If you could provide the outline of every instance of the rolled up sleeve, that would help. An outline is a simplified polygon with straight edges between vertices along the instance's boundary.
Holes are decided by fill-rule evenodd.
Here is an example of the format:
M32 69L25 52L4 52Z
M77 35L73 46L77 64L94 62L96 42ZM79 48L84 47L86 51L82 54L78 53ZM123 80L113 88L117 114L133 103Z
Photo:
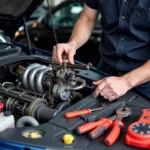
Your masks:
M91 8L94 9L98 10L96 9L98 9L98 5L97 0L85 0L86 5Z

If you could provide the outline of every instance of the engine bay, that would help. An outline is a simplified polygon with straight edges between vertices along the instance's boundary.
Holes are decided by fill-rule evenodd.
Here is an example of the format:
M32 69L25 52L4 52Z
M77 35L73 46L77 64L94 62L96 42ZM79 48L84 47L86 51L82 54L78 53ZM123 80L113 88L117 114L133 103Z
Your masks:
M110 117L119 108L126 106L131 108L133 112L141 113L139 107L145 107L149 106L149 101L140 95L132 91L112 102L110 102L100 96L96 98L92 93L95 88L91 82L104 78L105 74L96 72L90 63L88 64L78 64L70 65L64 61L61 65L54 63L51 58L37 55L27 56L20 56L6 61L0 64L0 123L0 136L1 148L8 146L12 149L12 143L17 143L14 147L14 149L20 148L23 143L23 149L33 149L37 146L39 147L56 149L60 148L69 149L97 149L100 145L102 149L106 148L101 138L101 145L98 137L94 142L89 140L86 134L82 136L77 134L76 131L77 127L88 123L97 121L101 118ZM90 108L92 109L101 108L100 110L92 112L91 114L83 115L79 117L68 119L65 116L66 113L81 110L86 110ZM65 144L62 140L68 134L74 135L75 141L70 145ZM134 115L125 120L126 127L135 119ZM124 130L120 140L114 146L115 149L121 142L126 132ZM137 107L134 111L131 106ZM125 144L123 148L124 149L128 148ZM136 106L138 102L141 106ZM31 148L33 144L34 148Z
M38 61L28 60L22 60L24 61L19 61L3 66L2 70L4 74L1 77L0 86L0 96L1 102L4 106L3 111L10 111L14 116L16 121L23 116L30 116L34 118L41 123L47 122L54 117L59 113L82 99L90 94L92 90L87 90L88 88L87 82L84 78L77 76L75 69L90 70L91 64L86 65L88 66L74 65L70 65L65 62L60 65L56 64L52 61L48 63ZM5 74L6 70L7 74Z

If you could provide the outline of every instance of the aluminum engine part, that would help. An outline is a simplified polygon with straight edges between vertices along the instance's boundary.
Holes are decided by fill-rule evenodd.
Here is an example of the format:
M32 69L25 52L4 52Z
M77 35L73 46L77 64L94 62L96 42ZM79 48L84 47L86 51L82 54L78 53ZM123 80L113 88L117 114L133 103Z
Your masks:
M46 66L42 65L43 66L37 67L32 71L30 72L29 77L29 86L32 91L38 91L36 89L36 85L35 81L37 81L35 79L37 74L41 71L47 68Z
M47 101L43 99L36 99L29 105L28 110L28 115L30 116L34 116L32 117L36 118L36 111L41 107L49 107Z
M53 89L53 96L58 99L65 100L67 100L68 99L70 95L70 91L66 91L66 87L64 85L56 84L55 85Z
M50 67L45 66L45 65L36 64L32 64L28 66L25 70L23 74L22 80L23 86L24 88L28 90L30 89L31 91L38 92L38 93L42 94L44 93L43 84L43 80L44 76L47 72L48 70L52 70L52 68Z
M51 68L47 68L39 72L38 76L37 74L36 83L36 88L37 86L36 91L39 93L44 94L44 91L42 82L44 77L48 70L52 69Z
M28 81L27 83L28 79L28 76L30 72L31 71L36 67L41 65L37 64L33 64L29 66L28 66L23 75L22 81L24 88L28 89L29 88L28 85Z
M85 80L80 78L81 77L76 77L76 73L66 67L66 64L65 66L64 62L62 66L58 66L55 64L50 64L52 65L48 67L48 66L37 64L32 64L27 67L24 71L22 78L23 87L26 89L28 89L34 92L37 92L41 94L47 94L49 98L50 97L53 97L58 100L62 100L64 101L68 100L72 92L75 91L79 90L85 87L86 86L86 82Z
M39 111L38 110L41 108L45 108L45 110L49 109L49 113L51 111L49 107L49 105L45 98L44 99L43 95L42 95L28 91L25 91L21 89L17 88L14 87L12 83L3 84L0 84L0 94L3 95L8 98L3 99L3 101L5 104L5 108L13 113L16 118L19 118L26 115L31 116L35 118L37 118L37 114L39 117L40 114L41 118L38 118L39 120L42 119L42 116L41 116ZM38 112L38 114L36 113ZM51 116L53 116L52 114ZM48 121L47 119L46 121Z
M60 65L53 63L47 66L43 64L36 63L28 65L24 62L20 64L18 63L14 64L15 67L12 67L11 73L13 74L15 78L14 82L8 82L0 83L0 94L2 101L5 105L5 109L12 112L16 119L17 119L23 116L30 116L36 118L40 123L49 121L51 119L61 111L69 107L69 106L77 101L82 99L82 96L75 95L76 91L84 88L86 84L85 80L81 78L76 76L76 73L72 70L68 68L66 64Z

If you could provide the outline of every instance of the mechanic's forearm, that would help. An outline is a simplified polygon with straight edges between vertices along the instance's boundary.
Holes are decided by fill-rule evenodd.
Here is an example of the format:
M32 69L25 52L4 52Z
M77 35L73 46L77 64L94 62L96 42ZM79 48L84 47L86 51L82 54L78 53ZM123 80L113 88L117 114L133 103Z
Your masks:
M144 65L124 75L123 78L125 78L125 79L131 88L136 87L136 86L146 82L149 81L150 81L150 60L148 60Z
M79 48L87 42L90 37L97 19L98 11L91 9L85 5L84 8L84 9L81 15L74 28L71 36L69 42L73 42L71 43L75 44L77 50Z
M78 21L77 24L76 24L70 39L69 41L73 42L76 46L76 49L78 49L87 42L90 37L91 33L92 33L93 27L95 25L91 25L87 23L89 22L81 17Z

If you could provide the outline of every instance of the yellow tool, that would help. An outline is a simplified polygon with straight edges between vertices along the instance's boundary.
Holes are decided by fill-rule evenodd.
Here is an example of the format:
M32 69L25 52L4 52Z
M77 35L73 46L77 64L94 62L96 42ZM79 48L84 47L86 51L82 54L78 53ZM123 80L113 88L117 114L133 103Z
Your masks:
M63 136L63 140L64 144L68 144L68 145L73 143L74 141L74 136L70 134L66 134Z

